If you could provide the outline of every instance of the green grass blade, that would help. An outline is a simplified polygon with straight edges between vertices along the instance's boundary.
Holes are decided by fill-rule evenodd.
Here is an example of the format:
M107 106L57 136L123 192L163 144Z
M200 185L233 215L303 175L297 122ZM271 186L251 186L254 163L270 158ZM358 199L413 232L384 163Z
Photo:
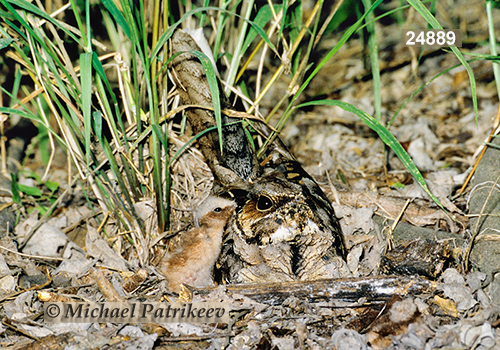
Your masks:
M247 22L251 25L269 46L273 51L276 51L276 47L270 40L267 36L264 30L257 24L239 15L239 14L216 7L205 7L201 8L197 8L187 12L176 22L169 27L162 35L159 39L152 52L150 59L152 59L157 56L160 51L167 41L172 35L176 28L185 20L190 16L198 12L212 10L221 12L238 17Z
M0 39L0 50L1 50L9 46L12 42L16 41L15 39L9 38L7 39L3 38L5 39Z
M339 41L328 53L321 61L300 87L294 97L295 101L297 98L309 84L314 77L321 69L345 43L358 28L363 22L368 13L374 10L383 0L377 0L370 8L370 9L365 12L360 19L347 30Z
M303 10L302 12L303 2L300 0L298 0L291 5L288 9L287 28L289 31L290 41L295 42L301 30L304 25L302 21L303 17Z
M86 155L87 166L91 165L90 164L91 144L91 111L92 77L92 59L93 53L92 52L88 53L84 53L80 55L81 87L82 88L81 95L81 107L84 119L84 139Z
M374 118L365 112L350 104L342 101L332 100L319 100L305 103L296 106L296 109L304 107L325 105L339 107L358 116L365 124L378 134L382 141L393 150L406 168L423 189L440 207L444 209L437 198L431 193L426 184L425 180L411 158L394 136L381 124Z
M92 114L93 123L92 123L94 127L94 132L97 137L99 140L103 137L102 132L102 128L103 124L102 119L102 115L101 111L94 111Z
M465 59L462 54L457 47L449 47L453 51L468 73L470 82L472 98L474 111L476 119L476 125L478 122L478 109L477 102L476 83L472 69ZM423 4L420 0L407 0L410 5L418 12L419 12L426 21L435 29L443 29L439 22Z
M18 185L17 175L13 173L11 173L11 190L14 203L19 204L17 205L22 205L19 188Z
M18 190L23 193L27 195L38 197L42 197L42 193L40 189L36 187L28 186L20 184L18 184Z
M222 152L222 125L221 110L219 88L217 78L214 69L210 60L206 55L199 51L190 51L190 53L197 57L200 61L205 71L207 77L209 88L211 93L214 110L215 120L216 118L217 131L219 136L220 146Z
M12 94L12 96L18 96L18 93L21 86L21 80L23 76L22 72L19 70L15 72L14 82L11 90ZM11 100L11 106L15 105L14 104L14 100L12 98Z
M360 19L349 28L343 35L339 41L328 53L321 61L303 83L294 95L286 110L281 118L277 124L277 129L281 130L290 116L293 109L293 105L312 80L321 69L338 51L359 27L363 22L367 14L375 9L383 0L377 0L370 8L370 9L363 14ZM260 156L265 150L270 143L274 140L276 133L273 131L270 136L266 140L263 146L259 150L257 156Z
M8 11L13 14L16 19L21 22L21 26L29 30L32 27L23 20L17 13L11 4L12 4L21 8L28 12L32 13L52 23L59 29L63 31L77 43L83 46L78 37L73 33L64 27L59 24L59 22L29 2L24 0L0 0L0 3L6 7Z
M286 24L287 12L289 8L289 4L288 0L283 0L283 6L282 4L283 12L279 28L278 37L280 39L286 26Z
M273 17L273 12L268 4L266 4L260 8L258 12L253 20L254 23L261 27L265 27L265 26ZM257 31L253 27L249 29L244 42L241 50L241 54L244 55L257 35ZM274 11L279 12L282 7L281 5L274 5Z
M125 19L123 15L112 0L101 0L101 1L104 6L109 12L118 25L120 26L125 34L129 39L130 40L132 39L131 34L131 30L129 25Z
M487 0L486 3L486 9L488 20L489 35L490 51L492 56L497 56L497 50L496 46L495 31L493 20L492 9L492 0ZM497 90L498 97L500 98L500 66L498 62L493 62L493 69Z
M165 166L165 190L166 196L164 205L165 211L164 219L165 229L168 229L170 224L170 219L168 214L170 210L170 182L171 177L170 170L170 160L167 166ZM153 133L157 138L160 142L163 148L166 155L168 162L169 149L168 140L165 134L162 130L159 125L151 125Z
M186 149L190 147L193 142L205 135L215 130L217 130L217 127L210 127L199 133L194 136L190 139L182 146L179 149L169 161L167 167L170 168L172 164ZM155 134L162 140L163 139L161 129L157 127L153 127L152 129ZM237 122L233 122L223 125L231 125L239 123L241 123L241 121L235 121ZM166 142L162 141L162 143L164 147L166 146Z
M226 81L230 86L234 85L235 80L243 53L241 49L242 49L251 15L253 8L254 0L247 0L246 2L247 10L245 14L245 20L241 25L241 29L235 49L234 49L229 70ZM226 88L226 93L229 93L229 88Z
M411 96L407 98L405 102L399 108L391 119L387 124L387 128L391 127L390 126L397 116L401 111L410 101L414 97L424 88L434 81L435 79L462 65L463 64L459 63L437 74L420 86L417 90L413 92ZM478 58L472 59L467 62L470 62L485 59L484 57L480 57Z
M381 123L381 98L380 75L379 63L378 50L378 46L375 25L371 20L373 20L374 16L373 12L371 10L366 17L368 37L368 42L372 76L374 92L374 100L375 118ZM371 0L362 0L366 11L368 11L371 5Z
M76 21L81 34L83 43L87 43L88 41L90 44L90 39L86 34L84 29L85 29L82 23L77 3L76 4L75 0L70 0L71 5L74 15L74 17ZM83 45L83 46L88 48L89 50L90 46ZM84 0L86 1L84 2L88 4L88 0ZM85 8L87 7L86 5Z
M17 114L18 115L24 118L30 119L31 120L37 122L43 123L43 120L38 116L28 111L28 112L23 110L10 108L8 107L1 107L0 105L0 113L8 115L12 114L13 115ZM7 91L2 88L1 88L3 92L7 93Z

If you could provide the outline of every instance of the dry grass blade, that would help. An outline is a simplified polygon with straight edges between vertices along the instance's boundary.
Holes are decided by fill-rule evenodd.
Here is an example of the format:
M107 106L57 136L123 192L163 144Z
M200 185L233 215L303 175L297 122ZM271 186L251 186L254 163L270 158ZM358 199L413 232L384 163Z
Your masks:
M482 150L477 158L473 167L457 194L458 195L463 194L474 174L482 158L488 147L487 143L491 142L492 138L500 132L500 104L497 109L497 113L495 118L491 132L485 142L486 144L481 146Z
M463 262L464 266L464 270L467 271L469 267L469 260L472 249L476 238L479 233L478 230L482 218L485 212L485 209L491 198L494 192L497 187L500 180L500 173L492 184L489 192L484 201L483 205L480 210L473 229L471 231L471 236L469 244L466 250L465 250Z

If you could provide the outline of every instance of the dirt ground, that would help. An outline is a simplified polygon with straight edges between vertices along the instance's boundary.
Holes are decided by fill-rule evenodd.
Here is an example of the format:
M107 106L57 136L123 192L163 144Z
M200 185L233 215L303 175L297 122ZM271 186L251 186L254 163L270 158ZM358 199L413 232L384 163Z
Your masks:
M0 300L2 320L0 327L0 347L11 349L113 348L140 349L500 349L500 203L500 157L496 135L499 115L499 98L491 61L479 60L470 63L476 80L478 113L475 117L468 74L463 66L456 67L434 79L437 75L459 63L452 51L430 48L422 51L403 47L402 27L394 22L376 21L381 71L382 121L408 152L424 176L433 194L439 198L447 212L439 209L412 179L401 162L382 142L377 135L354 115L333 107L315 107L295 113L280 135L308 173L314 177L328 195L341 222L349 251L348 266L358 284L353 289L376 284L371 278L386 278L381 272L401 273L391 265L391 259L412 259L397 249L400 244L416 253L420 263L425 264L426 278L402 279L395 286L409 290L392 295L371 294L346 297L323 286L330 298L315 298L306 285L298 285L296 294L291 293L278 302L260 294L224 286L183 296L192 301L222 301L232 304L233 320L230 325L152 324L140 325L96 324L48 325L41 322L43 296L98 301L116 295L121 300L157 300L160 295L169 295L160 276L148 267L136 289L126 290L124 285L138 261L126 261L120 254L120 238L113 239L113 250L96 232L98 225L82 194L71 192L50 220L40 228L20 256L13 239L27 234L37 221L37 215L24 213L11 236L3 234L0 245L9 248L0 254ZM336 54L312 81L301 100L334 99L348 102L370 114L374 114L373 87L367 50L361 38L355 36ZM437 17L445 28L461 28L463 36L462 52L467 59L474 58L468 53L489 54L487 21L483 0L439 2ZM32 258L46 253L40 247L48 241L80 251L80 255L65 263ZM187 178L175 184L173 201L178 210L174 214L176 228L184 227L184 210L192 204L183 202L192 185ZM289 77L284 75L260 104L260 112L265 116L288 87ZM69 183L65 156L61 151L52 179L65 189ZM196 165L197 192L208 192L211 184L207 167ZM324 37L313 58L317 62L339 40L341 32ZM405 28L424 28L428 27L413 10L405 10ZM196 164L202 157L194 148L187 156L191 159L174 165L173 172L185 173L183 166ZM34 171L41 171L40 153L36 153L25 166ZM473 236L475 239L467 271L463 255ZM500 9L494 9L496 35L500 38ZM88 255L100 255L105 267L94 270L95 262ZM2 220L12 226L13 213L3 209ZM146 218L152 209L147 201L139 209ZM479 164L467 186L461 189L478 160ZM406 100L424 84L423 88L393 117ZM382 3L386 9L396 7L397 1ZM393 255L382 255L390 246L395 247Z

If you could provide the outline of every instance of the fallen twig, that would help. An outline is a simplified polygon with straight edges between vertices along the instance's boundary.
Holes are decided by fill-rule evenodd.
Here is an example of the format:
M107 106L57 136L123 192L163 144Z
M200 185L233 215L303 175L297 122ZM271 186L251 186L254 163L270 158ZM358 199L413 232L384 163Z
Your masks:
M414 295L432 293L436 290L436 283L417 276L382 276L380 277L364 278L330 279L311 281L301 281L253 284L240 284L226 285L227 292L240 294L264 304L277 305L281 304L284 300L291 296L311 302L328 301L335 299L339 301L355 301L365 297L367 302L381 301L386 300L396 294L407 295ZM205 295L210 293L215 287L200 289L194 289L198 294Z

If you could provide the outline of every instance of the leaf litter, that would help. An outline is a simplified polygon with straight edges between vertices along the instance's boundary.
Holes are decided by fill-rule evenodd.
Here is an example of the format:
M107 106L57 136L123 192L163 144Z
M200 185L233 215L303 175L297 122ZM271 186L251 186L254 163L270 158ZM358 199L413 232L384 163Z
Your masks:
M87 204L70 206L40 226L19 255L17 245L37 222L40 215L24 213L13 234L0 239L0 289L2 323L0 327L0 345L6 348L29 348L33 340L43 339L39 345L76 349L111 347L146 349L158 348L241 349L328 349L449 349L453 348L494 349L500 347L500 276L481 272L478 264L467 274L462 269L461 252L471 238L466 215L468 194L456 196L490 130L499 103L491 82L493 74L490 64L472 62L478 85L479 117L476 125L471 102L467 76L460 66L436 79L412 99L391 124L390 130L403 145L425 175L432 192L453 216L443 214L405 173L405 169L393 154L388 153L389 171L386 179L380 171L384 160L382 143L375 134L357 119L343 110L323 106L297 113L281 135L307 171L314 176L329 196L341 223L349 251L348 266L352 276L361 279L379 275L382 258L391 247L396 251L401 244L423 246L417 228L406 223L424 227L434 246L446 242L449 246L449 256L440 260L441 266L435 273L431 288L412 292L402 289L389 298L375 299L361 295L356 299L339 297L321 300L290 295L279 303L259 300L223 285L203 293L189 289L178 297L185 301L223 301L231 304L233 318L231 325L156 324L152 325L43 324L39 319L43 311L42 300L105 301L114 298L145 301L176 300L177 296L170 294L152 263L161 250L153 242L162 244L162 240L144 240L141 249L131 249L117 219L108 219L101 228L92 212ZM457 64L453 54L426 50L417 70L411 51L401 48L401 41L393 27L379 26L386 39L381 41L382 90L383 120L389 120L407 97L444 68ZM355 105L373 115L372 84L364 67L361 40L349 42L312 82L305 96L326 95ZM192 209L209 192L213 178L199 151L191 148L173 164L172 215L170 236L192 222ZM482 32L483 13L478 15L482 2L460 1L446 12L459 18L468 13L469 33ZM154 238L165 233L155 232L154 206L146 199L135 207ZM83 226L83 245L75 245L64 230L70 226L76 231ZM189 139L173 132L168 135L178 149ZM261 102L261 113L273 107L276 96L269 96ZM412 200L398 225L392 227L408 197ZM275 87L277 97L284 92ZM95 285L99 274L103 283ZM480 46L475 52L486 53Z

